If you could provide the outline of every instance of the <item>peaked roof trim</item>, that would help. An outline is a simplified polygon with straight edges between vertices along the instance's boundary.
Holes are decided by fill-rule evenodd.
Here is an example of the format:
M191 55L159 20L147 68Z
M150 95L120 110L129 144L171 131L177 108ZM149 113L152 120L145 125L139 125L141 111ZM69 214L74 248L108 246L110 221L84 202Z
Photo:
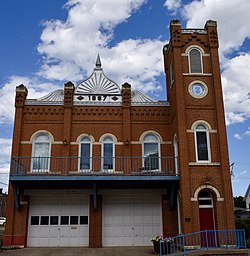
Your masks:
M121 92L119 86L112 80L106 77L101 66L101 62L100 55L98 54L94 70L88 79L87 79L83 81L77 86L75 90L75 94L110 94L120 94Z

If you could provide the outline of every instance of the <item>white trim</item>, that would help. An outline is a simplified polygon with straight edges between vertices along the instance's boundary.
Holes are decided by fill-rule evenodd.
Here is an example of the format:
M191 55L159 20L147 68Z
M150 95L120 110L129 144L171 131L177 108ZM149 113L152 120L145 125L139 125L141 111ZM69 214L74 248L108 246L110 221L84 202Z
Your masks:
M145 160L144 162L145 154L145 146L144 148L145 143L150 144L156 144L157 142L158 150L158 169L161 170L161 160L160 162L161 156L161 151L160 140L159 136L155 133L151 132L147 133L143 132L144 136L141 138L143 139L142 144L142 165L144 168ZM145 137L150 134L154 135L156 137L157 141L147 142L144 141Z
M202 56L205 57L210 57L210 53L202 53ZM181 53L181 56L185 57L188 56L188 53L184 52L186 53ZM194 47L198 47L200 46L196 46ZM193 47L195 46L190 46Z
M209 130L209 133L217 133L217 130L215 129L211 130ZM191 129L187 129L186 132L188 133L192 133L195 131Z
M44 133L48 134L49 138L50 136L51 143L54 142L54 137L51 132L50 132L46 130L39 130L37 131L32 134L30 138L30 142L33 142L36 136L40 133Z
M51 144L59 144L57 145L63 144L63 141L54 141L52 142L51 140ZM22 141L19 143L24 144L32 144L32 141ZM75 145L73 143L75 142L71 142L69 143ZM74 143L78 145L78 143L76 142Z
M179 173L179 167L178 158L179 160L178 155L179 157L178 148L178 139L176 133L173 138L174 155L175 159L174 158L175 166L175 171L177 176Z
M196 158L196 162L199 163L211 163L211 155L210 144L209 127L205 126L207 125L203 123L197 123L197 124L194 130L194 136L195 146ZM197 126L200 125L200 124L206 127L206 129L202 130L199 131L201 132L205 132L206 134L207 147L208 159L206 160L200 160L198 159L198 155L197 138L197 133L199 130L197 130Z
M200 51L202 55L202 57L205 53L204 49L200 46L198 45L194 45L196 44L192 45L191 45L186 48L185 52L186 56L188 56L191 49L196 48L199 50L200 50Z
M158 143L161 143L159 144L166 145L171 145L172 143L172 141L163 141ZM140 144L141 146L142 142L138 141L131 141L130 144L138 144L136 145Z
M217 199L217 201L224 201L224 198L222 198L218 190L218 188L217 190L214 186L210 185L202 185L200 186L195 190L193 198L191 198L191 201L198 201L198 195L201 190L205 189L209 189L213 191L216 195Z
M157 132L153 130L148 130L144 132L143 132L140 137L139 140L139 142L143 143L144 139L144 137L148 134L154 134L158 137L159 141L160 144L161 142L162 144L163 140L160 134Z
M205 163L207 162L202 162L198 161L200 162L189 162L189 166L219 166L222 164L218 162L213 162Z
M92 141L93 143L92 139L94 139L93 135L91 138L91 135L84 134L82 135L77 138L78 144L78 172L84 172L92 170L93 159L92 152ZM81 170L81 152L82 144L90 144L90 157L89 162L90 160L90 165L89 169L85 169ZM85 137L86 137L90 140L88 142L84 142L80 141Z
M39 132L36 132L31 136L32 140L32 158L31 161L30 172L32 172L37 173L36 169L33 169L34 158L33 157L35 157L34 155L35 151L34 153L35 148L35 144L49 144L48 159L48 165L46 170L41 170L37 172L51 172L50 171L50 165L51 147L51 142L53 137L50 132L40 130ZM36 138L40 135L38 134L46 134L48 136L49 140L50 141L42 141L36 142Z
M102 137L99 138L99 142L102 144L105 137L106 137L110 136L112 139L114 144L115 143L116 144L118 140L117 140L116 136L110 133L106 133L100 136Z
M110 134L105 134L100 137L101 145L101 169L103 169L104 164L104 144L112 144L112 152L113 150L112 159L113 157L112 162L113 166L112 167L114 168L110 169L108 169L105 171L109 172L113 172L111 173L115 172L115 145L117 141L116 137L114 135ZM112 141L113 142L104 142L104 139L107 137L111 137ZM115 142L114 140L115 138ZM105 170L103 170L101 170L103 171Z
M193 133L197 125L198 126L200 124L202 124L206 126L207 126L207 127L209 131L209 133L212 129L211 125L206 121L204 120L197 120L194 122L193 123L191 127L191 131L192 129ZM216 130L215 130L216 132L218 131Z
M182 73L183 76L212 76L212 73Z
M82 133L84 134L81 134L77 137L76 142L78 145L80 143L82 138L86 136L87 137L90 139L91 143L95 143L95 141L94 137L90 134ZM73 143L75 142L70 142L70 144Z
M191 96L195 98L200 99L206 97L208 93L208 88L207 84L202 81L199 80L195 80L191 82L188 86L188 91ZM195 84L201 84L204 88L205 91L204 92L202 95L197 95L193 93L192 86Z
M203 74L203 54L201 54L205 51L202 48L196 45L192 45L194 46L190 46L186 49L188 49L188 56L189 72L191 74ZM200 56L201 72L195 73L197 72L191 72L190 58L190 54L191 50L195 50L194 49L199 51L200 55Z

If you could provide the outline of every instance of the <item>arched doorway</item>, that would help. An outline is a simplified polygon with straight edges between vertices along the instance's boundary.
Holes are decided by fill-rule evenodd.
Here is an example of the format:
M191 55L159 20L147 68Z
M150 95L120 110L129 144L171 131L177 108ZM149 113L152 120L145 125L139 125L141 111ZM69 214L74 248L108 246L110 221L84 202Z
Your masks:
M210 230L215 230L215 217L214 210L213 197L212 195L209 191L205 190L201 190L198 195L199 209L200 229L201 231ZM201 242L202 246L214 246L216 243L215 235L214 232L209 231L201 234Z
M200 191L198 196L199 206L200 227L200 230L214 230L215 228L214 211L213 198L210 192L206 191L207 190L203 190L201 191Z

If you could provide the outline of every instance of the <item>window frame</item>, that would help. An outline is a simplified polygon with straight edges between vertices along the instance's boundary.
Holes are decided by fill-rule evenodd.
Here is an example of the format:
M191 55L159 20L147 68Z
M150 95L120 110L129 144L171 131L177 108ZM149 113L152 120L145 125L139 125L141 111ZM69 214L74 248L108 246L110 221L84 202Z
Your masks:
M52 139L50 135L50 134L44 131L40 131L36 133L32 140L32 147L31 164L30 171L35 173L44 172L50 172L50 166L51 148ZM40 158L37 156L35 156L36 150L36 145L37 145L41 144L48 144L48 161L46 165L47 168L41 169L40 168L36 169L34 167L34 162L36 158ZM38 140L39 136L45 136L49 139L47 140Z
M88 172L92 170L93 162L92 148L93 148L92 146L93 144L90 136L86 135L82 135L79 140L79 149L78 153L79 157L78 166L78 171L81 172ZM89 168L87 168L81 169L81 162L82 154L81 156L82 150L82 144L89 144ZM83 141L84 138L86 138L89 140L87 141Z
M158 167L157 169L153 169L147 170L145 171L160 171L161 169L161 149L160 140L159 136L156 133L150 132L145 134L144 135L142 139L142 166L143 168L147 167L145 165L146 156L145 155L145 144L157 144L158 156ZM149 141L145 141L145 138L150 135L152 135L157 139L155 140Z
M209 191L205 190L201 190L199 193L199 194L203 192L209 193L207 194L209 195L205 197L203 196L198 195L198 200L199 208L214 208L213 196L212 195ZM199 203L203 201L210 201L210 204L200 204L202 203Z
M106 135L104 135L101 142L102 142L101 159L101 168L102 172L112 173L115 172L115 141L112 135L108 134ZM112 144L112 168L104 168L105 160L104 161L105 155L104 157L105 149L105 144ZM112 139L109 141L105 141L106 139L110 139L108 138Z
M201 49L195 46L191 47L188 51L188 56L189 70L189 74L203 74L203 57ZM191 61L191 57L190 52L191 54L192 50L197 50L199 52L200 60L200 67L201 71L199 72L192 72Z
M173 86L174 82L174 68L173 59L171 59L170 62L169 70L170 74L170 88Z
M204 123L197 123L194 129L195 148L196 158L196 162L199 163L211 163L211 151L210 144L209 127ZM206 138L207 154L207 160L200 160L199 157L198 147L197 140L197 133L200 132L204 132L206 134ZM200 129L197 127L202 126L204 127L204 129Z

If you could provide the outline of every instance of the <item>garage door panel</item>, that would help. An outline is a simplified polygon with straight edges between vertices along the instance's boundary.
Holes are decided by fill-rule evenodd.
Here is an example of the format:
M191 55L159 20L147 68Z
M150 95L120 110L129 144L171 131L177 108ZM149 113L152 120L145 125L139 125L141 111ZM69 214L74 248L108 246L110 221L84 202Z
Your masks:
M123 221L123 217L121 216L113 216L113 221L114 225L121 225L121 224Z
M134 225L139 225L143 224L143 214L140 215L136 214L138 215L134 215L133 221Z
M129 225L130 228L131 226L132 221L132 217L130 214L129 216L125 215L123 219L124 226L125 225Z
M27 245L32 246L87 246L89 241L88 218L89 212L88 197L77 195L64 197L63 195L47 196L38 195L36 196L31 196L30 202L29 219L29 223ZM75 216L76 225L70 225L71 216ZM33 219L33 223L31 225L31 215ZM39 223L37 220L37 215L39 219ZM62 215L63 219L60 219Z
M131 227L131 226L127 227L124 227L123 229L123 233L125 237L130 237L131 239L133 232L133 231Z
M49 238L48 237L46 238L41 238L37 240L37 242L40 246L45 247L49 245Z
M155 196L123 195L119 195L115 196L107 196L103 198L103 246L114 246L151 245L151 239L155 236L161 234L161 213L160 195Z
M40 237L48 238L50 234L49 229L47 226L42 226L44 227L40 227L40 232L37 234L39 234L39 238Z

